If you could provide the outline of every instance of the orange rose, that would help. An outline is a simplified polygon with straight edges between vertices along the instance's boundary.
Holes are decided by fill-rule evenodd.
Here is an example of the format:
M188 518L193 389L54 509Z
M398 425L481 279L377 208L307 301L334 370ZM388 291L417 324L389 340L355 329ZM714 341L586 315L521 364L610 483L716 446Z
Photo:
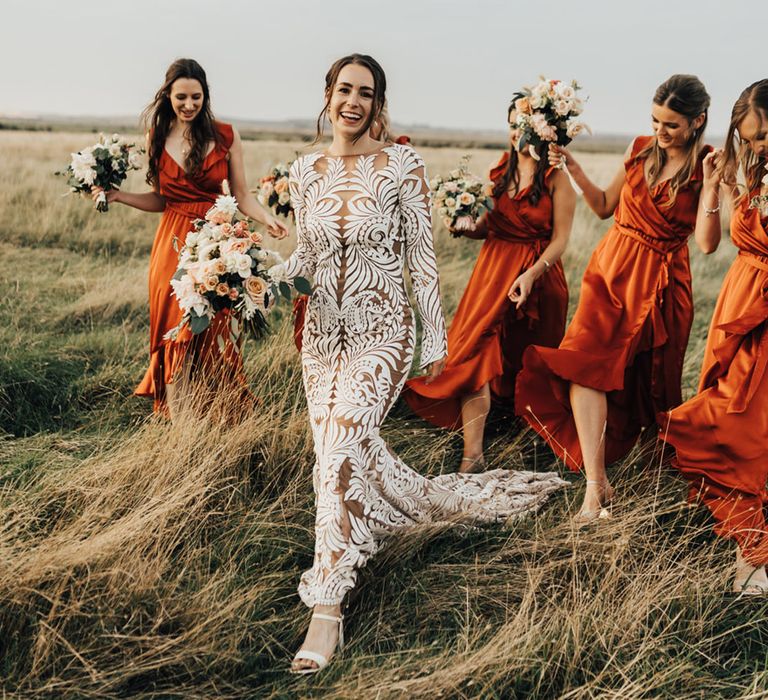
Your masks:
M229 293L229 286L225 283L219 283L215 289L217 295L222 296L227 296Z

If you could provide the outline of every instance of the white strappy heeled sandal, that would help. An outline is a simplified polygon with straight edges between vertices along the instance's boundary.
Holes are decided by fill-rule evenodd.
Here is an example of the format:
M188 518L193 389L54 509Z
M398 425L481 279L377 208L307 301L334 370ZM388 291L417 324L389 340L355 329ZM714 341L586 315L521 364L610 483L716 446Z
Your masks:
M295 655L294 660L306 660L314 662L318 666L297 669L291 668L290 673L298 675L305 675L317 673L328 665L333 655L326 657L318 653L301 649ZM344 645L343 622L343 615L335 616L319 613L313 613L311 617L315 619L337 623L338 625L338 636L337 649L341 651Z

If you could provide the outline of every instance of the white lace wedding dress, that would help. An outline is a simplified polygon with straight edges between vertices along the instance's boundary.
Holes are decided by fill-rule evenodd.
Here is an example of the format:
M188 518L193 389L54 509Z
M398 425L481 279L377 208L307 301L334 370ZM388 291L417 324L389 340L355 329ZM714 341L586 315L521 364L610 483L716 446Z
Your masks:
M410 468L388 449L378 430L400 393L411 366L415 342L414 323L402 271L407 264L423 327L421 366L446 356L446 338L432 238L430 199L423 161L411 147L392 145L366 156L332 157L317 152L297 159L291 168L290 191L297 224L298 247L284 264L272 269L274 274L287 280L297 276L314 277L315 288L308 305L303 336L303 375L316 455L314 475L317 514L314 566L302 575L299 594L307 606L339 604L355 583L357 572L377 550L383 537L415 523L461 518L468 522L490 522L537 510L552 492L565 483L554 474L497 470L475 475L450 474L428 479Z

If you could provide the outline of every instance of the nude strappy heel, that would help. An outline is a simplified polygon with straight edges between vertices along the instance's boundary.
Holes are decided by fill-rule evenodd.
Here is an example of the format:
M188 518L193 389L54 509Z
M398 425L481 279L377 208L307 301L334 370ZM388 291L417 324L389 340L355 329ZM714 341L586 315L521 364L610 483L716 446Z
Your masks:
M332 656L326 657L318 653L301 649L295 655L294 660L308 660L317 664L317 666L297 669L291 668L290 673L297 675L306 675L316 673L325 668L331 660ZM321 613L313 613L311 617L315 619L337 623L338 625L338 636L337 649L341 651L344 645L343 622L343 615L338 616L334 616Z
M586 484L595 484L601 486L603 490L604 500L603 506L599 510L589 511L579 511L573 518L574 523L578 525L584 525L599 520L609 519L613 516L611 506L614 495L613 489L608 485L607 481L588 480L586 480ZM606 488L611 488L610 495L606 492Z
M484 457L480 456L475 458L469 457L462 457L461 462L470 462L470 468L464 471L461 471L461 468L459 473L469 474L484 471L486 465Z

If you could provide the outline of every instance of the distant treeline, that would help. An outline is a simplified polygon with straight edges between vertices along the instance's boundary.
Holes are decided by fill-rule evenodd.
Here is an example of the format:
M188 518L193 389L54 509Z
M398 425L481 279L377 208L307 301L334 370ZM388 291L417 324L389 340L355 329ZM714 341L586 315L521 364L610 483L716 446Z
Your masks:
M502 134L443 129L431 129L424 127L409 128L394 126L395 134L408 134L416 146L436 148L483 149L503 150L508 147L508 142ZM58 131L96 133L110 133L117 132L129 134L138 133L138 123L124 120L89 121L85 118L39 119L20 118L16 119L0 119L0 130L33 131L53 132ZM314 131L306 127L297 125L255 127L252 123L239 123L235 119L234 123L244 140L255 141L276 141L280 142L299 141L310 144L314 139ZM575 150L590 152L622 153L630 141L630 137L622 135L580 136L574 144Z

